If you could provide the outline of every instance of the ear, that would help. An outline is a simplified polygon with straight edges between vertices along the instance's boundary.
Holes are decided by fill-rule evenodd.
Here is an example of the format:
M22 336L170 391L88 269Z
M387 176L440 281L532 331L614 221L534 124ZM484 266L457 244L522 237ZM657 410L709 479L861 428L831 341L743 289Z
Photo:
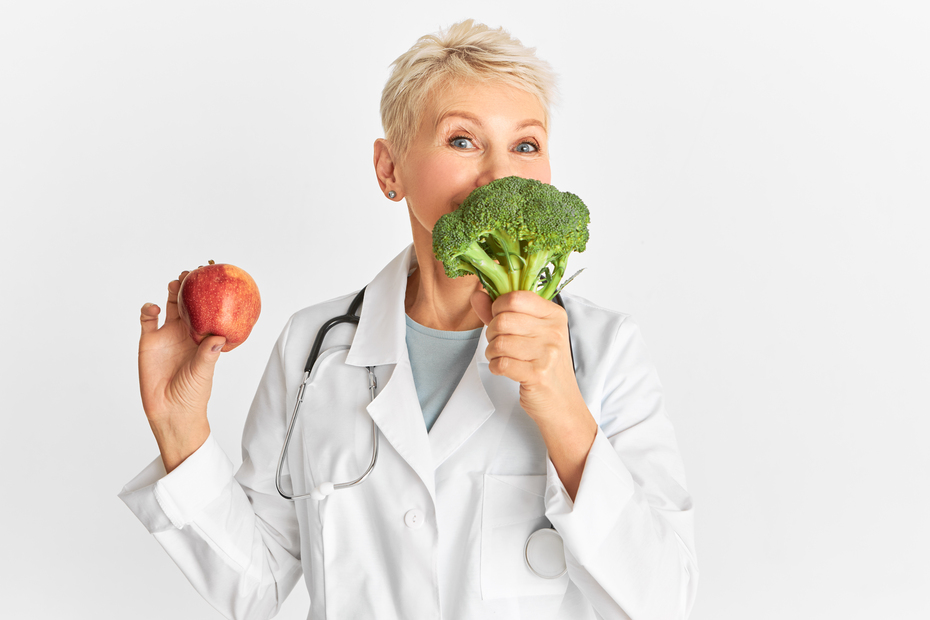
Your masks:
M381 191L386 195L390 191L397 192L393 200L401 200L403 192L401 185L396 175L396 161L390 143L382 138L378 138L374 144L374 152L373 161L376 174Z

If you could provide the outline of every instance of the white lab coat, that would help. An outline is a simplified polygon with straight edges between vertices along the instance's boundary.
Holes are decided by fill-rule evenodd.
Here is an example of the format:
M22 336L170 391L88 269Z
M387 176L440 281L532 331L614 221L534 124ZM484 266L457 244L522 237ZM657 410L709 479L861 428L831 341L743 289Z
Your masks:
M284 501L275 490L275 469L310 347L321 323L346 311L351 295L302 310L290 319L275 347L249 413L242 441L243 463L238 473L212 437L168 476L158 457L119 494L206 599L229 618L270 618L303 573L311 602L309 618L390 620L508 618L558 619L617 618L668 620L688 617L699 578L693 546L693 513L673 430L664 410L661 386L636 328L626 315L601 309L580 298L565 295L578 383L599 428L574 502L569 498L549 458L537 427L518 404L518 383L489 373L483 334L473 361L429 434L424 426L405 345L404 293L407 275L416 261L410 246L370 282L357 330L348 324L332 329L308 389L289 449L284 486L302 494L324 481L344 482L356 478L370 463L372 419L381 433L379 461L367 481L322 500ZM524 563L524 543L533 531L551 524L562 535L568 574L548 581L533 574ZM366 366L376 366L380 393L370 404Z

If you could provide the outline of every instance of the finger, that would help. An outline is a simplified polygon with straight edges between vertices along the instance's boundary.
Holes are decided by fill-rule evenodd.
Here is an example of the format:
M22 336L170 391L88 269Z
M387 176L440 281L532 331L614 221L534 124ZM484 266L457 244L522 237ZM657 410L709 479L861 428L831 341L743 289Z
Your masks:
M531 361L537 359L541 354L540 348L537 342L532 337L517 336L509 334L503 334L490 339L487 347L485 351L485 355L489 361L504 357L509 357L517 360L526 361Z
M509 357L523 361L531 361L546 367L558 364L560 356L570 356L567 330L552 320L544 320L522 314L508 312L496 316L488 327L486 334L488 341L486 355L489 360L501 357Z
M179 320L178 302L177 304L179 290L180 292L181 283L189 272L184 271L179 277L178 280L171 281L168 285L168 294L166 306L166 321Z
M533 362L504 356L491 359L489 365L489 369L493 374L507 377L521 384L529 382L537 377L536 376Z
M489 296L485 291L481 290L475 292L470 299L473 309L481 321L486 325L490 323L493 317L491 300Z
M514 312L531 315L540 318L547 318L562 308L558 305L530 291L519 290L508 293L497 298L492 305L492 311L495 316L504 312Z
M141 314L140 318L142 335L156 331L158 328L158 316L160 312L160 308L156 305L151 303L145 303L141 309Z
M500 335L514 335L532 337L537 337L552 326L548 321L534 316L516 312L503 312L497 314L489 323L486 336L489 342Z
M219 358L222 350L226 342L225 338L221 336L209 336L202 340L194 357L191 363L191 370L194 375L199 377L204 380L212 380L213 375L216 362Z

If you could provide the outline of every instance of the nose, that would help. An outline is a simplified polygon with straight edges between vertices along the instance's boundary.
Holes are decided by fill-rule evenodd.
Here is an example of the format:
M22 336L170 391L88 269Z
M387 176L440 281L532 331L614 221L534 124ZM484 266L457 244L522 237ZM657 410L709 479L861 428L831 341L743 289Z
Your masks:
M504 150L496 149L492 151L487 152L480 162L475 186L480 187L486 185L495 180L506 177L515 175L509 153Z

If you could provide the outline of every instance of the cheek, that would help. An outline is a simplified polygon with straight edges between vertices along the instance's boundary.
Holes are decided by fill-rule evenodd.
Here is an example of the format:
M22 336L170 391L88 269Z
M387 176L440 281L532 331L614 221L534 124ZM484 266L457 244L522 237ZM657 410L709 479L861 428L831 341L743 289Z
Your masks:
M547 184L551 184L551 168L548 159L543 161L535 162L526 176L527 177Z
M474 188L474 174L469 174L460 163L441 157L432 157L420 161L405 185L409 206L415 217L423 227L429 230L441 216L453 210Z
M441 215L451 209L450 205L460 202L474 187L474 172L455 158L435 157L422 167L417 182L417 192L421 199L427 200L430 204L424 206L442 211Z

